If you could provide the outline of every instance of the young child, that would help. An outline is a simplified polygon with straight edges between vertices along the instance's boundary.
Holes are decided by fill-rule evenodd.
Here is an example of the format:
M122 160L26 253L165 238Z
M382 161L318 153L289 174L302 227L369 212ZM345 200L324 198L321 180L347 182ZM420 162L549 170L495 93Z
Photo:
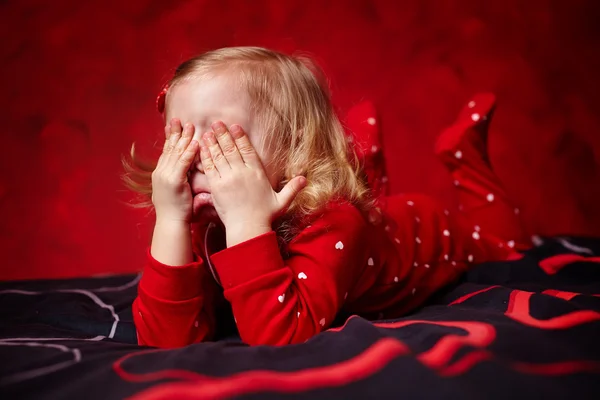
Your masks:
M484 94L468 104L456 124L440 136L435 151L448 167L459 190L461 213L451 213L424 195L377 195L384 178L378 139L372 132L376 122L371 114L351 146L331 104L326 83L318 69L307 59L295 58L262 48L240 47L210 51L181 64L158 99L159 110L164 113L166 142L156 165L139 162L132 147L132 163L126 163L128 186L150 197L156 213L154 233L133 311L140 345L175 347L213 339L229 305L242 340L251 345L280 345L302 342L328 328L340 312L359 314L370 319L399 317L423 304L437 290L450 283L476 263L507 258L525 243L517 218L489 164L486 149L486 133L495 98Z

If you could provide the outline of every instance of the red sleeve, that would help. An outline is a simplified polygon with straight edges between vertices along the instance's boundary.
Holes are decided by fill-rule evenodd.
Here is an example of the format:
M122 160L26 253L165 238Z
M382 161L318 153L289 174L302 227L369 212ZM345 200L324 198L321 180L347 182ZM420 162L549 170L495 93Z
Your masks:
M330 210L299 234L288 246L289 259L284 260L280 253L275 233L270 232L214 254L211 258L223 284L225 297L231 304L241 338L245 342L252 345L264 344L279 345L302 342L327 328L342 307L350 289L354 284L366 263L365 220L356 208L347 204L341 204Z
M148 248L147 253L147 262L138 289L138 295L133 304L133 313L134 321L137 331L139 344L164 348L179 347L198 342L210 340L214 333L215 321L214 308L212 302L214 295L214 279L204 266L202 259L183 266L169 266L161 263L154 259Z

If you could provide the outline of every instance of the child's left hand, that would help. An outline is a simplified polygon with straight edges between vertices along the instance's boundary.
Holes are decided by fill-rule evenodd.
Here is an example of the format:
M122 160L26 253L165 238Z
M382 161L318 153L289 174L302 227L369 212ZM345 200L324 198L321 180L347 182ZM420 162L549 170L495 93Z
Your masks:
M306 186L306 178L298 176L289 181L279 193L275 192L268 178L260 158L240 125L232 125L229 131L221 121L212 124L213 131L204 134L200 154L202 164L209 183L215 208L226 229L227 245L229 247L270 231L272 222L277 215L285 211L296 196Z

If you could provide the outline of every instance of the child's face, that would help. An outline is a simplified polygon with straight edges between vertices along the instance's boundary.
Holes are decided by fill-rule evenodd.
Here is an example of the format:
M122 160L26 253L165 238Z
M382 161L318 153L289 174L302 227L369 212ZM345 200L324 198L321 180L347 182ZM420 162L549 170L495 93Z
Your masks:
M249 137L262 161L272 187L276 189L281 177L280 171L270 164L271 156L267 150L258 147L264 131L259 125L250 109L250 100L247 94L236 86L234 79L226 74L221 74L205 79L193 79L176 85L170 93L165 116L167 121L176 118L180 119L183 127L188 122L193 124L195 128L194 138L202 144L202 134L211 130L211 124L217 121L221 121L228 127L234 124L240 125ZM210 193L208 182L197 154L196 164L192 168L190 174L190 181L194 195L204 192Z

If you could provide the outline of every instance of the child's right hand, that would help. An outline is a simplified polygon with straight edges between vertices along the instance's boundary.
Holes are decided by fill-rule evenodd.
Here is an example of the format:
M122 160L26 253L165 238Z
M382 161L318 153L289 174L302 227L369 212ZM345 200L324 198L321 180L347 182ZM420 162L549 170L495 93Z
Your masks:
M157 220L190 223L192 219L192 193L187 174L194 160L199 149L199 144L196 140L192 140L194 131L194 126L188 122L182 130L181 122L174 118L165 127L166 142L156 167L152 174L152 201L155 208Z

